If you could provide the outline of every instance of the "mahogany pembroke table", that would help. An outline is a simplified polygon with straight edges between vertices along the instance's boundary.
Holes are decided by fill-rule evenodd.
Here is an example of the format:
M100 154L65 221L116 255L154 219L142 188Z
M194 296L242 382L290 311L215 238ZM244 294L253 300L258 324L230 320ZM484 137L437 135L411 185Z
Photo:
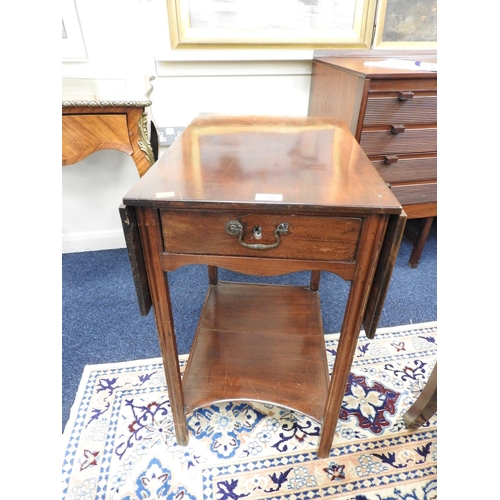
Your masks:
M120 211L142 315L153 306L160 343L177 442L186 446L189 438L186 417L196 409L221 401L254 401L267 402L304 413L322 424L317 456L325 458L329 455L359 333L363 327L369 339L374 337L406 221L406 213L343 122L334 118L304 117L225 116L204 114L196 117L177 140L124 197ZM192 263L208 265L207 294L184 374L181 378L167 272ZM329 375L320 308L319 285L321 271L332 272L351 282L333 372ZM250 275L269 276L311 270L310 283L303 286L222 282L218 280L218 267Z

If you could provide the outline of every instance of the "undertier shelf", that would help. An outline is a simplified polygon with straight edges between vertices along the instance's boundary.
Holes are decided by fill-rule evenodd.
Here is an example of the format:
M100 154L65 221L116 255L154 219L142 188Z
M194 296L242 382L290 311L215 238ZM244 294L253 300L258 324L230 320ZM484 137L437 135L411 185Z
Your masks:
M204 406L223 401L256 401L270 403L304 413L322 423L329 381L328 369L318 292L311 292L307 287L222 282L209 287L183 380L183 389L187 413Z

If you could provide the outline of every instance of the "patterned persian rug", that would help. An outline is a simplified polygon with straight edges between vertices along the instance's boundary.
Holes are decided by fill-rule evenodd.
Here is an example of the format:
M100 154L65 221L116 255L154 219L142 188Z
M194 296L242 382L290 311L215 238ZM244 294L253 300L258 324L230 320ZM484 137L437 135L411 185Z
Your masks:
M318 460L315 453L320 431L318 423L303 415L273 405L233 402L202 408L189 417L190 442L183 448L176 444L161 358L86 367L68 424L63 435L62 497L67 500L137 500L165 498L171 500L303 499L330 498L341 500L429 500L437 498L437 416L415 431L405 430L402 417L422 390L437 359L437 323L421 324L379 329L374 340L368 341L362 331L349 379L330 457ZM338 333L325 336L331 369L337 347ZM188 356L180 356L183 368Z

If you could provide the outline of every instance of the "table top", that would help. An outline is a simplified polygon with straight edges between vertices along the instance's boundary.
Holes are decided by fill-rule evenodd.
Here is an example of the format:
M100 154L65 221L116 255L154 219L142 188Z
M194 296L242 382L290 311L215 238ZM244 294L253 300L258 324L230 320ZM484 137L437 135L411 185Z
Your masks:
M416 65L415 62L419 61L425 63L429 63L437 67L437 56L412 54L411 56L388 57L321 57L315 58L315 61L326 63L330 65L338 67L356 74L363 75L372 78L406 78L410 77L419 79L426 78L436 78L438 72L425 70Z
M224 205L240 208L287 210L348 212L352 214L401 213L401 205L371 163L343 121L332 118L317 117L231 116L204 114L195 118L183 133L124 197L124 205L181 208L219 208Z
M134 80L123 78L109 78L105 79L81 78L63 78L61 87L62 93L62 107L147 107L152 104L149 98L153 87L148 88L146 81L140 78Z

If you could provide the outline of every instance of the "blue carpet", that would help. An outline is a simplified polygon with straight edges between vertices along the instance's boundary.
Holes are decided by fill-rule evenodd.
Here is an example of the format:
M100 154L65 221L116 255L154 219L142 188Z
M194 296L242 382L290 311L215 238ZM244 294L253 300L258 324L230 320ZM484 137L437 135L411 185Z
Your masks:
M161 355L152 310L147 317L140 316L128 257L126 249L109 250L63 254L62 259L62 428L66 424L85 365L116 362L157 357ZM437 220L433 225L420 262L416 270L407 266L412 247L407 238L403 239L379 324L380 328L433 321L437 321ZM184 354L189 352L205 295L208 279L206 266L187 266L168 274L179 353ZM330 273L322 273L320 285L320 296L325 333L335 333L340 331L349 286L344 280ZM309 273L305 272L270 278L261 278L246 276L219 269L219 280L260 282L308 285Z

